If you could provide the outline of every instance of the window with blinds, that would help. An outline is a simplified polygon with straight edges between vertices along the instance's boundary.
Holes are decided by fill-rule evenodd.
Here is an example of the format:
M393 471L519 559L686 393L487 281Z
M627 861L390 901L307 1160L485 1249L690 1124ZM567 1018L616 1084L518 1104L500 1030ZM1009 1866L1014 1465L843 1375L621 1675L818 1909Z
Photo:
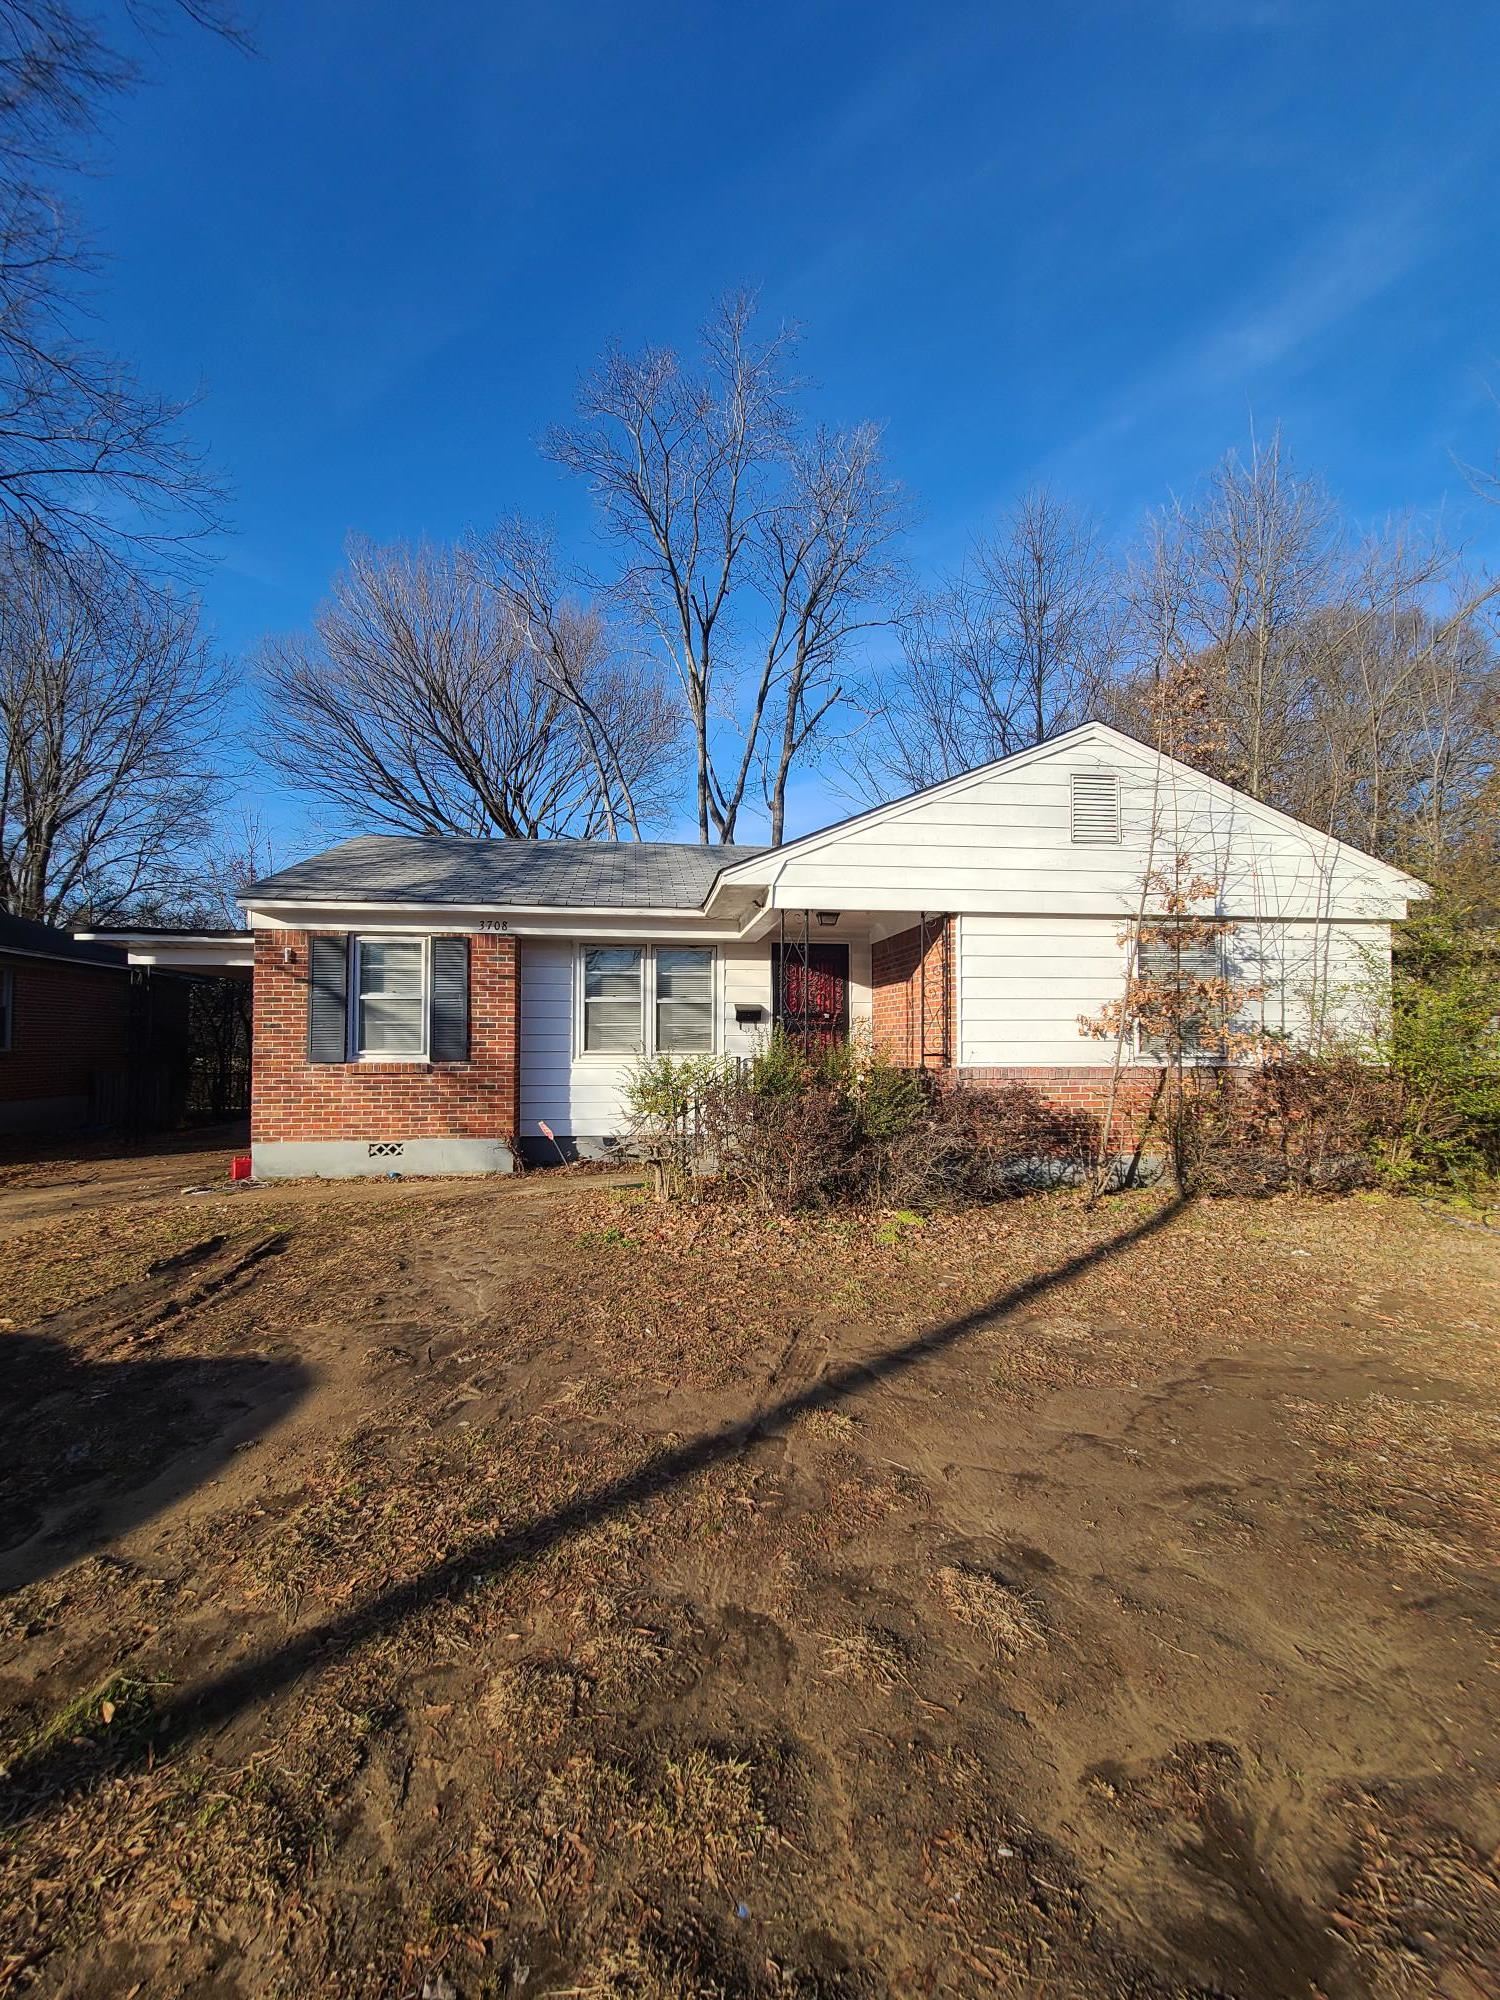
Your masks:
M582 1054L615 1057L642 1055L711 1053L715 1045L715 955L710 947L660 946L652 950L635 945L583 947L579 954L581 1031L575 1044Z
M659 1053L710 1053L714 1047L713 1004L713 952L707 948L659 947L655 952L656 1046Z
M643 954L639 946L587 948L583 954L583 1048L586 1052L624 1055L639 1054L643 1049Z
M426 945L422 938L359 938L355 940L355 1053L359 1056L389 1056L420 1057L425 1053L427 1036Z
M1073 844L1090 845L1120 845L1122 838L1120 788L1119 778L1115 771L1098 770L1074 772L1071 777L1071 839Z
M1194 994L1204 987L1220 987L1227 971L1220 943L1211 941L1185 942L1168 924L1156 926L1137 942L1137 974L1160 994L1169 1019L1177 1022L1175 1035L1154 1033L1142 1026L1137 1039L1141 1054L1170 1058L1179 1053L1193 1059L1222 1060L1226 1015L1211 997L1195 1008L1192 1004Z

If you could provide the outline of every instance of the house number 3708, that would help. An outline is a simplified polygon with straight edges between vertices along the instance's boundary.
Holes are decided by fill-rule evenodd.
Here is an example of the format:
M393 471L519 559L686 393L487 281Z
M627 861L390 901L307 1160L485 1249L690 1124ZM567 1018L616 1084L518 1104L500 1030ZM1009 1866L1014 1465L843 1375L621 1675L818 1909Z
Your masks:
M510 923L505 919L481 919L478 927L482 931L495 932L508 932Z

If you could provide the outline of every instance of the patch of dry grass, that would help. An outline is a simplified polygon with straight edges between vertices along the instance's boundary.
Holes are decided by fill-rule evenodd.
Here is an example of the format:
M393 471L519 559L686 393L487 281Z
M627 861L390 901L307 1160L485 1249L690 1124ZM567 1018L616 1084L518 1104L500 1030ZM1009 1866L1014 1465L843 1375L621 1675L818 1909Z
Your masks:
M932 1579L934 1589L951 1615L961 1623L985 1634L1000 1653L1013 1657L1032 1649L1045 1649L1047 1640L1032 1599L983 1571L965 1565L949 1564L937 1568Z
M893 1692L897 1685L909 1685L908 1673L909 1659L907 1650L895 1635L867 1624L860 1624L845 1632L826 1636L822 1647L822 1670L826 1676L887 1693Z
M10 1327L24 1327L146 1277L151 1267L174 1256L223 1227L222 1218L209 1219L202 1206L181 1202L172 1205L144 1204L82 1214L64 1231L49 1223L0 1242L0 1340ZM246 1238L261 1231L258 1217L237 1232Z
M170 1582L110 1553L84 1557L53 1577L42 1578L0 1598L0 1652L54 1632L71 1620L80 1622L106 1619L120 1629L149 1602L160 1608L161 1599L173 1593Z
M1367 1991L1385 1997L1435 1993L1480 1996L1494 1989L1455 1972L1454 1967L1493 1968L1500 1960L1500 1876L1494 1859L1487 1859L1451 1830L1436 1832L1390 1801L1367 1793L1354 1801L1359 1817L1354 1871L1333 1918L1343 1939L1358 1957ZM1449 1968L1434 1984L1434 1970Z
M642 1939L631 1939L618 1949L605 1949L576 1983L549 1988L544 2000L725 2000L726 1987L694 1966L677 1963Z
M1500 1540L1500 1488L1493 1469L1500 1446L1500 1413L1444 1399L1404 1400L1381 1392L1324 1403L1301 1398L1289 1400L1286 1406L1300 1435L1315 1447L1314 1469L1330 1501L1311 1528L1319 1538L1354 1543L1373 1554L1422 1575L1437 1576L1484 1561Z
M805 1412L798 1421L803 1429L811 1435L846 1444L856 1436L859 1428L857 1419L842 1410L829 1407L816 1407Z
M603 1881L637 1885L637 1892L670 1881L675 1889L726 1897L735 1874L776 1834L761 1798L751 1758L695 1745L664 1754L624 1758L582 1748L547 1772L530 1796L517 1799L491 1827L480 1830L471 1864L472 1879L490 1892L539 1909L548 1922L566 1931L572 1922L569 1913Z

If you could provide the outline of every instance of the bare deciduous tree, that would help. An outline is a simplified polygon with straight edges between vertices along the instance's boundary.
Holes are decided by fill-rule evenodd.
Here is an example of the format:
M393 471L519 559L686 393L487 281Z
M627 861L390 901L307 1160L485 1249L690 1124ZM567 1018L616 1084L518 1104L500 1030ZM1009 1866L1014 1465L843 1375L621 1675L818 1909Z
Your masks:
M301 791L326 801L352 822L423 833L535 838L568 834L591 837L639 827L662 809L673 775L680 723L659 681L615 657L596 617L551 603L549 631L536 632L468 550L386 547L357 542L310 634L267 642L261 662L271 724L271 760Z
M617 636L597 609L572 603L563 590L552 540L522 519L503 521L469 558L476 572L495 593L528 643L538 672L565 704L594 777L602 812L602 831L614 839L626 825L639 840L644 817L657 817L665 809L680 769L678 720L650 666L618 657Z
M1293 759L1312 693L1301 636L1314 610L1327 601L1339 569L1338 524L1332 501L1321 484L1293 473L1278 431L1265 448L1253 443L1247 461L1232 452L1216 469L1199 504L1190 511L1177 507L1178 547L1186 562L1183 630L1219 676L1227 738L1226 754L1237 780L1256 797L1268 796L1289 759Z
M213 756L223 694L223 668L200 632L196 606L130 581L115 565L97 561L86 576L62 573L14 535L0 550L0 728L5 762L0 778L0 904L13 913L53 921L66 917L107 920L178 887L183 858L208 825L214 787Z
M1319 483L1295 475L1279 438L1244 461L1231 454L1212 475L1201 498L1154 516L1126 578L1128 668L1108 693L1111 718L1170 752L1351 843L1419 868L1448 852L1493 772L1499 727L1500 675L1484 619L1496 587L1468 580L1443 544L1402 524L1363 542L1353 536Z
M0 0L0 516L56 562L80 559L87 580L98 556L149 548L159 555L215 523L218 496L181 429L186 404L143 389L130 370L84 337L82 289L91 261L69 218L61 189L85 165L103 105L139 80L136 66L91 17L65 0ZM127 10L127 26L151 35L173 11L238 40L230 8L216 0L178 0L158 7L142 4Z
M903 661L878 686L871 703L873 727L862 754L878 780L918 788L1045 740L1089 717L1112 670L1115 648L1112 576L1094 523L1044 489L1031 489L975 545L961 570L910 608L901 623Z
M785 331L762 343L752 337L753 301L742 295L727 301L705 330L703 369L692 374L670 350L610 354L584 385L577 420L548 434L550 456L587 481L626 560L612 588L636 619L662 639L680 682L692 732L696 771L695 815L701 840L732 841L755 780L759 777L775 841L782 837L788 780L844 694L842 675L856 634L879 622L894 587L892 548L901 522L898 497L881 464L876 431L809 430L800 420L788 364L793 341Z

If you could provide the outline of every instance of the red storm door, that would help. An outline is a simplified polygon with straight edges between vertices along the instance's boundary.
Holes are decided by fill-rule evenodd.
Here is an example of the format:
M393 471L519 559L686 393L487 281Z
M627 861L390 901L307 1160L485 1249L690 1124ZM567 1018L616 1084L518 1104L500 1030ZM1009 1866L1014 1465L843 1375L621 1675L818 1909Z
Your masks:
M811 943L772 946L776 1027L811 1048L821 1048L846 1039L848 1027L848 946L843 944Z

